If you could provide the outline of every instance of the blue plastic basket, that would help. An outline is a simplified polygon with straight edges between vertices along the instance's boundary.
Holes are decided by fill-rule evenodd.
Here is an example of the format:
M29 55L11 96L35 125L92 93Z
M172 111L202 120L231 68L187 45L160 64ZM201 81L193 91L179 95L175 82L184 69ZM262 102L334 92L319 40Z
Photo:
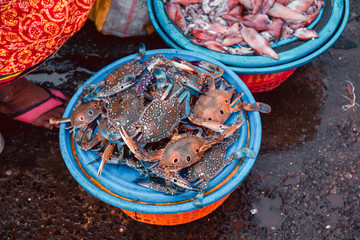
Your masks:
M148 15L154 15L153 20L155 17L163 33L159 32L160 37L170 38L179 48L198 52L210 56L223 63L230 66L255 68L273 66L293 61L311 53L326 43L336 30L341 20L344 9L344 0L325 0L325 5L331 5L331 13L329 18L325 25L318 31L319 37L313 40L303 41L300 45L279 53L277 48L273 49L278 53L279 61L266 56L245 56L226 54L210 50L206 48L197 45L193 43L182 34L172 23L168 18L164 9L164 3L160 0L150 0L153 4L152 8L153 12ZM276 46L282 46L293 42L297 40L295 36L294 38L282 40L277 43ZM312 24L315 25L320 20L318 19ZM318 18L322 17L324 14L319 14ZM162 36L164 32L166 36Z
M168 18L164 9L164 5L162 0L148 0L148 11L152 21L156 18L155 25L159 25L155 29L165 42L169 44L169 39L179 47L183 49L189 50L201 53L212 57L226 65L244 68L253 68L275 66L294 61L303 57L313 52L326 43L335 32L338 26L341 21L344 10L344 5L346 0L325 0L325 5L331 10L328 16L321 11L318 17L308 28L315 28L321 17L329 17L326 23L318 32L319 36L318 38L306 41L298 41L297 46L291 48L287 50L281 50L281 53L279 47L294 43L298 39L295 37L288 39L280 40L279 43L273 44L274 50L278 53L279 61L266 56L246 56L226 54L210 50L193 43L182 34L172 23ZM175 47L172 43L170 46Z
M72 175L81 186L94 196L107 203L122 209L127 213L135 213L136 217L130 216L137 220L154 224L167 225L174 225L192 221L209 213L203 210L208 209L213 212L214 208L209 206L218 206L245 178L249 173L255 162L255 159L244 158L242 162L236 161L229 165L210 182L209 186L206 190L203 202L204 209L197 209L194 205L192 201L196 193L191 191L174 196L166 195L141 186L131 181L139 177L139 173L135 170L126 166L122 166L118 167L110 164L105 165L101 176L97 179L97 171L100 163L98 162L87 164L97 158L96 152L84 151L75 143L69 131L65 129L65 124L61 124L60 131L60 144L61 152L67 167ZM249 103L255 102L254 98L249 90L236 74L223 64L211 58L205 57L203 55L184 50L166 49L159 49L145 52L144 60L155 54L161 54L168 58L172 58L175 56L188 61L199 60L204 60L212 62L225 69L223 76L225 80L236 87L236 91L244 93L242 100ZM260 147L262 130L260 116L258 112L245 112L242 117L246 120L240 129L240 134L236 142L227 150L227 154L231 153L238 150L243 147L248 147L258 154ZM70 101L66 109L63 117L66 118L71 116L72 111L82 92L85 84L97 83L102 80L113 70L117 67L133 60L136 54L132 54L109 65L98 72L94 75L79 88ZM166 222L158 222L159 216L167 218ZM230 122L235 122L236 114L232 114ZM144 219L143 216L151 216L154 220ZM179 216L191 216L184 218L179 222ZM198 211L202 211L200 215Z
M340 21L337 27L333 32L333 33L327 41L312 52L292 61L287 62L283 61L283 63L271 66L261 67L259 64L254 67L243 66L227 65L230 69L237 73L250 90L253 93L267 91L274 89L287 79L296 69L298 67L302 66L311 61L325 52L333 45L343 32L348 21L350 8L349 0L344 0L344 2L339 1L335 3L337 9L342 9L342 13L339 15L332 14L333 17L338 16L336 22L332 22L331 26L335 26L339 18ZM167 35L161 27L155 14L153 5L155 0L148 0L147 4L150 18L156 31L169 46L178 49L183 49ZM256 58L266 58L268 57L252 56L241 56L247 60L244 62L252 62L249 60ZM282 40L280 45L291 43L290 41L286 42ZM207 50L207 53L209 53L213 56L214 51ZM333 2L327 1L333 6ZM295 38L291 38L292 42ZM330 19L327 23L330 24ZM316 24L317 22L312 23Z

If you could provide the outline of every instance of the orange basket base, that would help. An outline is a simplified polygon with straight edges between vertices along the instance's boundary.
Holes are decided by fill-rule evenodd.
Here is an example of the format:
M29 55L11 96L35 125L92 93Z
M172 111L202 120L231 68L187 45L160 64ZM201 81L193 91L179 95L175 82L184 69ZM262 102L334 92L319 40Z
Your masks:
M274 73L266 74L256 74L252 75L244 74L238 74L238 75L247 86L252 93L262 92L266 92L272 90L277 87L283 82L290 77L291 73L292 75L296 69L295 67L295 69L291 69L286 71Z
M123 209L121 210L133 219L140 222L156 225L165 225L165 226L185 224L199 219L209 214L219 207L228 197L230 194L216 202L202 208L197 209L192 211L172 214L153 214L141 213L127 210Z

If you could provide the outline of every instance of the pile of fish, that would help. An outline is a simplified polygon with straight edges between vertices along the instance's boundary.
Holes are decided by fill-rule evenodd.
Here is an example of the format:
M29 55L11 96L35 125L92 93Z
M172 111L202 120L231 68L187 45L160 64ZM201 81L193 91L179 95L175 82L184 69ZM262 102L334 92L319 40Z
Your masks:
M294 37L301 39L309 39L318 38L316 31L305 28L315 20L325 3L323 0L165 0L164 5L165 12L173 24L190 40L195 44L202 46L214 51L225 53L240 55L253 55L254 51L259 55L265 55L278 60L279 58L275 51L271 48L270 44L279 40Z
M177 57L170 59L157 53L144 60L145 46L141 44L139 52L135 59L114 69L105 79L95 84L84 85L82 94L69 119L52 120L52 123L71 122L67 128L72 132L75 142L85 151L97 151L101 157L96 160L101 161L98 173L99 178L105 164L122 164L136 169L141 175L135 182L143 186L168 194L176 194L190 190L197 192L196 203L200 207L204 191L212 178L216 176L226 165L245 156L255 159L255 153L250 148L242 148L226 157L226 149L236 141L243 123L241 111L249 111L270 112L270 107L266 104L258 102L249 104L241 101L242 93L237 93L234 86L227 83L222 77L224 69L209 62L203 61L196 61L188 62ZM238 114L237 120L233 124L225 123L231 114Z

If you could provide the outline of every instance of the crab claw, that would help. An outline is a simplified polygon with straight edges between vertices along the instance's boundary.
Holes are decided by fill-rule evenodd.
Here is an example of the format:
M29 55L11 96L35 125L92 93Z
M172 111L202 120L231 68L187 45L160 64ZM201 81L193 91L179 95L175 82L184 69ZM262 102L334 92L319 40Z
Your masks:
M270 113L271 111L271 107L267 104L259 102L254 102L256 103L247 104L249 103L243 103L243 108L248 111L258 111L262 113Z
M244 120L241 121L237 123L232 125L225 131L224 132L221 137L222 139L225 138L226 138L232 135L233 133L234 135L234 132L240 128L244 122Z
M103 128L100 131L103 136L107 139L113 142L117 142L120 138L121 140L121 134L117 132L117 133L112 134L107 130Z
M138 158L144 161L142 151L140 150L136 144L136 142L130 137L122 125L119 132L123 140L129 148L134 154L136 158Z
M119 130L120 133L123 140L130 150L135 156L138 159L144 161L152 161L160 158L162 154L162 150L159 150L154 152L148 153L144 152L139 148L137 144L129 135L126 131L122 125Z
M221 133L221 134L228 129L229 129L229 126L225 125L226 124L221 124L221 123L209 120L204 120L200 118L195 118L197 119L191 119L191 121L195 124L202 126L215 131Z
M199 188L192 184L188 181L180 176L178 173L168 174L163 169L159 168L153 168L151 171L160 177L165 179L178 186L182 188L191 190L196 191L199 189Z
M84 103L89 103L90 101L97 100L101 100L96 93L90 92L92 93L89 93L82 97L81 101Z
M210 72L214 77L214 79L218 78L219 77L223 74L225 70L219 66L213 63L205 61L191 61L190 63L194 65L204 69Z
M104 166L108 161L110 157L113 153L115 149L115 146L113 144L109 144L104 151L98 171L97 176L98 179L99 177L100 176Z

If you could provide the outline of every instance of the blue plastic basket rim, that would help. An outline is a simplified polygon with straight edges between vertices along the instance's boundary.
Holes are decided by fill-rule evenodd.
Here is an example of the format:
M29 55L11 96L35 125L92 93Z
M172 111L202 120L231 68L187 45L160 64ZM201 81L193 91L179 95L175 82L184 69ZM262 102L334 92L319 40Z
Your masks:
M275 73L297 68L306 64L322 54L328 50L337 40L341 35L345 28L349 17L350 7L349 0L345 0L345 4L344 13L341 21L337 30L334 35L330 38L328 42L312 53L304 57L288 63L269 67L255 67L251 68L247 67L238 67L230 65L226 65L237 74L266 74ZM152 7L151 1L148 1L148 7L151 19L152 17L152 23L154 27L160 35L160 32L164 41L170 46L176 49L182 49L177 45L169 38L166 35L159 26L156 19L151 11Z
M333 7L332 12L327 24L318 32L319 38L306 41L302 44L285 52L278 53L279 61L266 56L246 56L226 54L209 50L203 47L194 44L183 35L171 22L167 17L161 0L152 0L153 4L152 8L154 16L159 24L159 28L162 28L162 31L158 32L161 37L164 37L164 41L168 43L167 37L172 40L179 48L198 52L210 56L227 65L243 68L248 67L250 68L275 66L296 60L314 51L324 44L329 39L336 29L340 21L343 10L343 0L331 0L333 3Z
M172 205L144 205L134 202L130 202L116 197L106 192L95 185L86 177L79 167L76 162L69 160L68 156L72 154L65 141L64 138L66 134L65 124L61 124L60 131L60 148L66 164L71 174L81 186L94 196L105 202L117 207L131 211L153 214L167 214L192 211L196 209L191 201L189 202ZM236 188L239 183L243 181L250 171L256 161L245 157L245 161L241 164L244 165L243 171L234 173L236 174L224 185L220 188L206 196L203 203L204 206L211 204L223 198ZM251 126L254 136L250 140L253 150L257 153L259 152L261 140L261 122L259 113L255 112L250 113L255 120ZM207 61L212 61L225 69L226 72L234 79L239 79L237 82L240 86L242 92L246 95L250 103L255 101L251 93L244 83L242 82L235 73L219 62L213 59L206 58ZM168 49L159 49L157 50L151 50L147 51L147 54L159 54L167 52L176 55L177 53L182 54L188 54L203 60L203 55L184 50ZM98 72L106 72L120 61L128 62L134 58L136 54L134 54L118 60L102 69ZM67 107L64 113L64 117L69 116L72 107ZM75 103L76 99L73 97L68 106L71 106ZM78 91L82 91L80 87ZM257 131L253 131L255 127Z

